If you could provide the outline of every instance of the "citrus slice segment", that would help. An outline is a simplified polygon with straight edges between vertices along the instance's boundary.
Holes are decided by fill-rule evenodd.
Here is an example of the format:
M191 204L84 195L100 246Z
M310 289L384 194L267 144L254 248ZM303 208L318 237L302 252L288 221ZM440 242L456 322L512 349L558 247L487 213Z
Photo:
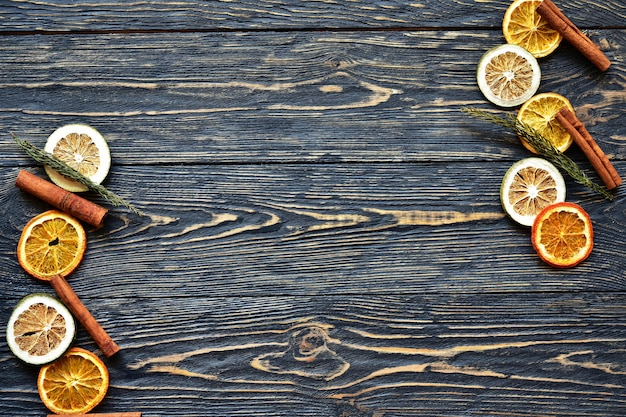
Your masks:
M560 268L565 268L574 266L585 260L591 253L593 246L593 230L590 218L584 209L577 204L565 202L561 202L548 206L538 214L533 224L531 233L533 247L542 260L552 266Z
M63 355L70 347L76 335L76 326L75 321L69 310L60 301L53 297L43 293L41 294L32 294L22 299L15 307L9 319L6 331L7 344L15 356L24 362L31 365L43 365L54 361Z
M77 268L83 257L86 247L86 233L79 221L73 217L57 210L49 210L35 217L26 224L19 239L17 251L18 261L24 270L36 278L43 280L49 280L56 275L67 276Z
M537 58L545 57L554 51L559 45L562 39L561 33L551 28L536 10L542 0L515 0L508 8L504 16L502 27L504 36L507 43L521 46Z
M108 174L111 163L110 151L107 143L103 136L94 128L84 124L71 124L60 127L50 135L44 148L46 152L50 153L95 183L100 184ZM52 181L59 186L71 192L77 192L88 191L87 187L80 183L64 176L46 165L45 170Z
M517 115L517 119L522 122L531 127L547 139L561 152L566 151L572 143L573 139L569 133L562 126L556 119L556 115L562 108L567 107L573 114L574 110L568 99L561 95L550 92L536 95L532 97L522 105ZM524 138L520 137L521 143L529 150L534 153L538 153Z
M500 199L505 212L515 221L526 226L532 226L537 214L546 207L555 203L565 201L566 193L566 186L562 175L554 165L542 158L531 157L519 161L513 164L504 175L500 190Z
M40 397L47 408L57 414L76 414L87 413L97 406L105 397L109 384L109 374L105 365L99 357L84 349L75 347L70 349L58 360L41 368L38 376L37 385Z
M541 79L541 73L539 65L535 57L519 45L505 44L489 49L480 59L477 69L477 80L479 88L488 100L498 106L507 108L520 105L534 95L539 87Z

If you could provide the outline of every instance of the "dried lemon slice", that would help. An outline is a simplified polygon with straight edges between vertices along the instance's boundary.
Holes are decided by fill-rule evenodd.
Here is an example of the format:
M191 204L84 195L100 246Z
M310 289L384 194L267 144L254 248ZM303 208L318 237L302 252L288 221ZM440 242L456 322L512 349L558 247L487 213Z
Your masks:
M532 227L532 245L541 259L553 267L562 268L572 267L587 259L592 250L594 237L592 223L588 214L581 206L573 203L563 202L548 206L538 214Z
M545 57L554 51L559 45L562 39L561 33L551 28L536 10L542 0L515 0L509 7L505 13L502 26L504 36L507 43L517 45L522 47L531 53L535 58Z
M480 59L477 70L477 80L479 88L486 98L497 106L508 108L517 106L523 103L534 95L539 87L541 79L541 73L539 65L535 57L523 48L516 45L504 44L488 50Z
M13 310L8 323L6 333L8 346L15 356L27 364L36 365L43 365L54 361L63 355L70 347L76 335L76 327L74 319L69 310L59 300L46 294L31 294L20 301Z
M71 124L60 127L50 135L44 148L46 152L50 153L95 183L100 184L106 177L109 171L111 163L110 153L107 142L101 134L94 128L83 124ZM88 191L87 187L80 183L64 176L46 165L45 170L52 181L59 186L69 191L76 192Z
M568 99L558 94L549 92L535 95L523 104L518 113L517 119L531 127L551 142L559 151L563 152L569 148L573 141L571 136L556 119L556 115L564 106L574 113L574 109ZM524 138L520 137L520 140L525 147L533 153L538 153Z
M25 226L18 242L17 252L18 260L23 269L36 278L42 280L49 280L56 275L67 276L78 267L83 257L87 242L85 230L77 219L63 212L55 210L50 210L39 215L30 220Z
M546 207L552 204L564 201L566 196L566 187L563 177L555 166L543 158L530 157L519 161L512 165L506 173L501 184L500 197L502 205L506 213L515 221L526 226L532 226L537 214Z
M87 413L97 406L104 398L109 386L109 374L105 365L98 356L84 349L75 347L70 349L58 360L41 368L37 381L37 385L40 397L48 409L57 414L82 414Z

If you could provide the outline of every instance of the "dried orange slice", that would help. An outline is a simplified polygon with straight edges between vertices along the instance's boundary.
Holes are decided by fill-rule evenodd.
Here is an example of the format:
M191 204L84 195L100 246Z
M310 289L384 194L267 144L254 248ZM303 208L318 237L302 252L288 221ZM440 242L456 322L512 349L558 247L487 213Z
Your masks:
M76 328L75 321L69 310L58 299L42 293L43 294L32 294L22 299L15 307L8 322L6 334L8 347L18 358L28 364L35 365L41 365L55 361L69 349L76 335Z
M568 99L556 93L549 92L535 95L523 104L518 113L517 119L533 128L552 143L560 152L565 152L573 142L573 138L571 136L556 119L556 115L562 108L567 107L573 114L574 110ZM524 138L520 137L520 140L525 147L533 153L538 153Z
M43 280L49 280L56 275L66 276L76 269L82 260L86 247L86 233L78 220L71 216L56 210L51 210L43 213L30 220L25 226L19 239L17 251L18 261L24 270L36 278Z
M503 178L500 191L500 199L505 212L515 221L526 226L532 226L537 214L546 207L555 203L565 201L566 193L566 186L563 177L556 167L545 159L534 157L530 157L517 162L510 167Z
M44 148L46 152L50 153L95 183L100 184L106 177L109 171L111 163L110 151L107 143L103 136L94 128L84 124L71 124L60 127L50 135ZM45 170L52 181L59 186L69 191L76 192L88 191L87 187L80 183L64 176L46 165Z
M559 45L562 39L561 33L551 28L536 10L542 0L515 0L508 8L504 16L502 27L504 36L507 43L517 45L522 47L531 53L535 58L545 57L554 51Z
M535 57L519 45L505 44L489 49L480 59L477 69L477 80L479 88L486 98L497 106L508 108L517 106L523 103L534 95L539 87L541 79L541 73L539 65Z
M562 202L548 206L537 215L532 227L532 244L540 258L551 266L562 268L572 267L585 260L591 253L593 246L593 233L592 224L589 216L583 208L574 203Z
M109 384L109 374L105 365L99 357L85 349L74 347L69 350L58 360L41 368L38 376L37 385L40 397L47 408L57 414L76 414L87 413L97 406L105 397Z

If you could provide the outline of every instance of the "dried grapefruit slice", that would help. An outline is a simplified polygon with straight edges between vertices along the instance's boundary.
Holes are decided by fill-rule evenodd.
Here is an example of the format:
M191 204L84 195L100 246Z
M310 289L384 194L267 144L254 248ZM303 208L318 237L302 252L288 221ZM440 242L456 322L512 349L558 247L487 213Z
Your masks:
M535 57L519 45L505 44L489 49L480 59L477 70L477 80L479 88L486 98L497 106L508 108L517 106L523 103L534 95L539 87L541 79L541 73L539 65Z
M565 152L573 142L573 138L571 136L556 119L556 115L564 106L574 113L574 109L568 99L561 95L550 92L547 93L537 94L524 103L518 112L517 119L534 129L548 140L561 152ZM520 137L520 140L524 146L533 153L538 153L524 138Z
M24 228L20 237L17 250L18 261L24 270L36 278L43 280L49 280L56 275L66 276L76 269L82 260L86 247L86 233L79 221L73 217L57 210L49 210L37 216L29 221Z
M7 343L11 351L21 360L28 364L35 365L43 365L54 361L63 355L70 347L76 335L76 326L75 321L69 310L58 299L42 293L28 295L18 303L11 314L6 330Z
M521 46L537 58L545 57L554 51L559 45L562 39L561 34L550 27L536 10L542 0L515 0L508 8L504 16L502 27L504 36L507 43Z
M552 266L560 268L565 268L574 266L585 260L590 254L593 247L593 230L590 217L582 207L574 203L562 202L548 206L537 215L532 227L532 244L537 253L542 260Z
M99 404L105 396L109 385L109 374L105 365L99 357L85 349L74 347L56 361L41 368L37 381L37 385L40 397L48 409L57 414L80 414L89 412Z
M563 177L555 166L543 158L532 157L524 159L513 164L506 173L501 184L500 197L502 205L506 213L515 221L526 226L532 226L537 214L546 207L552 204L564 201L566 196L566 186Z
M103 136L94 128L83 124L69 124L59 128L50 135L44 148L46 152L50 153L95 183L100 184L108 174L111 163L110 151L107 143ZM89 190L86 186L62 175L46 165L45 170L52 181L59 186L69 191L80 192Z

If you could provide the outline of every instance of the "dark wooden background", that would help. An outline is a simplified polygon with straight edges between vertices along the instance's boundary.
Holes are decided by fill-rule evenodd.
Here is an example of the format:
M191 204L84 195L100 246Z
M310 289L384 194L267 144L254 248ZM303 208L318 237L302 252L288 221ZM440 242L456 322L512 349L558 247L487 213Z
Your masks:
M42 148L49 134L64 123L87 123L102 131L109 143L114 163L105 185L147 213L140 218L122 208L112 208L104 229L89 230L86 258L68 281L123 350L108 361L112 385L98 412L139 410L146 416L327 416L331 417L474 416L626 416L626 197L621 189L611 203L567 178L568 200L580 204L590 213L597 237L591 258L572 270L555 270L540 262L531 247L529 231L504 217L499 200L499 183L510 164L529 155L511 133L460 113L464 105L497 111L482 96L475 83L475 66L485 50L504 42L500 25L509 0L337 1L64 1L0 0L0 272L2 332L14 305L27 294L53 290L25 275L14 253L24 223L50 207L16 189L13 183L20 168L46 176L11 140L10 131ZM540 91L563 93L622 175L626 175L626 4L623 0L559 1L557 5L600 46L614 65L602 75L565 41L553 55L540 61L543 75ZM36 391L36 370L14 359L3 336L0 340L0 407L3 416L41 416L47 413ZM87 334L80 328L76 345L99 352ZM580 151L573 149L567 153L597 180Z

